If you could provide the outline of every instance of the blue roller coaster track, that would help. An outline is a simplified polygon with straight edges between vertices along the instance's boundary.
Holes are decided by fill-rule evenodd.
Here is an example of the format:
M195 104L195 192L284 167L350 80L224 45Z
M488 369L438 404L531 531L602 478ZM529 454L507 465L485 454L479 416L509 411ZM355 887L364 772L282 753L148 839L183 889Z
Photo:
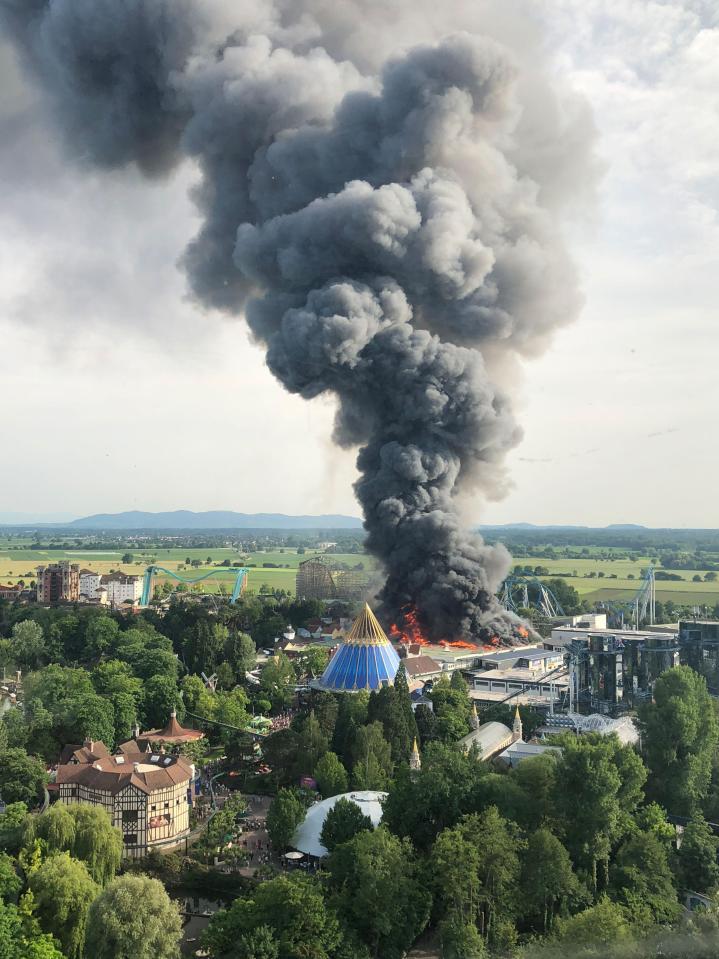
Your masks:
M175 571L159 566L148 566L145 571L141 601L141 606L148 607L152 594L154 577L156 573L163 573L184 584L195 584L214 576L219 575L236 574L235 581L229 604L234 605L241 594L246 581L248 569L243 567L219 567L211 570L199 576L190 578L181 575Z

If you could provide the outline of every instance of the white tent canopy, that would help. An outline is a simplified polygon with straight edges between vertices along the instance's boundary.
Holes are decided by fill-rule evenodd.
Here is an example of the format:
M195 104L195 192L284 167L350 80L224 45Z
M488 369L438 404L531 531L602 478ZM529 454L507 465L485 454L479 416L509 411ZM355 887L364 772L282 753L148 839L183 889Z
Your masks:
M298 850L311 856L322 857L328 855L328 851L319 839L327 815L332 807L342 798L349 800L357 804L365 815L369 817L375 828L380 824L383 812L382 801L388 793L373 791L356 791L334 796L314 804L308 811L304 820L296 830L291 844Z

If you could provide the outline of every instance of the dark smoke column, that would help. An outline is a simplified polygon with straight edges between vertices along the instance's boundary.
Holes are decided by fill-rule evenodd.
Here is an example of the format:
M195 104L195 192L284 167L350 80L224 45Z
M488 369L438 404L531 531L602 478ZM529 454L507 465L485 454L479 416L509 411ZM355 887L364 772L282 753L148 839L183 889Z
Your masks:
M190 155L198 164L203 178L195 197L205 222L183 259L194 294L206 305L246 315L254 335L266 345L269 368L288 390L310 398L329 391L338 397L335 438L342 446L359 447L357 494L364 512L370 551L381 560L388 575L382 597L388 617L411 605L433 638L512 637L515 623L498 605L494 594L508 569L509 555L462 529L456 507L457 492L477 490L492 496L503 489L502 458L519 439L508 396L499 384L508 365L543 348L553 328L572 319L578 308L577 286L556 226L564 184L578 181L564 155L572 143L577 165L586 164L587 149L576 149L584 118L563 115L563 101L531 58L530 74L496 41L462 32L392 58L376 76L337 54L343 43L334 20L324 48L322 3L252 4L252 22L229 22L224 4L186 0L32 0L0 0L0 13L33 75L42 83L69 144L79 155L105 167L132 162L154 176Z

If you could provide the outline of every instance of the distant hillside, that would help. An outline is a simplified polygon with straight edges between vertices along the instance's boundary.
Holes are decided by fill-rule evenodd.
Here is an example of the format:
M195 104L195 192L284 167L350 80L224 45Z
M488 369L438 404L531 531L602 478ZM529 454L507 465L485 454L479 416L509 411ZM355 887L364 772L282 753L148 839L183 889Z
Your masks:
M278 513L247 514L230 511L214 511L196 512L185 510L158 512L130 511L112 514L97 514L77 519L66 525L74 528L87 529L182 529L342 529L362 529L361 519L337 514L292 516Z

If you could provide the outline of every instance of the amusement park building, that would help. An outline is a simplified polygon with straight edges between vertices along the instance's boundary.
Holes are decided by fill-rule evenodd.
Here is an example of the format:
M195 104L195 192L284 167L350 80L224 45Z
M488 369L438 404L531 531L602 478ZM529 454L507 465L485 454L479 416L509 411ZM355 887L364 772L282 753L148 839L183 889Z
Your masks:
M292 840L292 846L305 854L316 857L323 857L328 855L328 851L321 841L321 832L328 814L337 802L342 799L355 803L371 821L374 829L380 824L383 813L382 803L388 793L372 791L357 791L340 795L336 795L316 803L309 808L304 820L296 830Z
M325 690L339 692L344 691L355 692L361 689L374 690L393 684L400 662L399 657L370 608L366 603L363 610L356 619L346 637L330 661L318 683L319 687Z
M86 740L82 747L65 747L63 761L58 767L54 787L62 804L86 803L101 806L108 812L114 826L121 830L124 844L123 855L128 858L141 858L152 848L177 846L188 834L192 783L194 779L194 767L180 756L169 755L159 750L154 752L131 740L115 755L111 755L102 742Z

